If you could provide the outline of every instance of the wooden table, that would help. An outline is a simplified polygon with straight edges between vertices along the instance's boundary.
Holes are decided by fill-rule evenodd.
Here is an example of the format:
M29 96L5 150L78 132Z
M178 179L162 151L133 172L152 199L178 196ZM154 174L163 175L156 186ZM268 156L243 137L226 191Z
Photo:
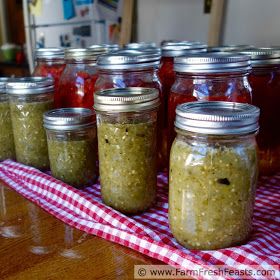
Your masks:
M124 247L85 233L68 226L59 220L55 218L7 187L0 180L0 279L21 279L36 280L45 279L58 280L84 279L88 280L95 279L133 279L134 265L139 264L160 264L160 262Z

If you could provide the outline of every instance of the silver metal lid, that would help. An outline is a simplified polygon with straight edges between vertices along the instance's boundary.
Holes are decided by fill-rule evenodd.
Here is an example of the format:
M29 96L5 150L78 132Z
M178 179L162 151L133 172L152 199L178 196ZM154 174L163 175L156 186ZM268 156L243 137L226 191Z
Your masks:
M107 52L107 49L99 45L93 45L89 48L71 48L65 49L65 60L70 60L81 61L88 60L86 61L96 62L98 56Z
M207 51L210 52L238 52L243 50L255 48L254 47L253 45L220 45L222 46L218 46L208 47Z
M175 57L174 68L175 72L192 73L231 73L248 72L251 68L250 57L245 55L240 54L228 53L207 53L203 54L194 54L183 57Z
M170 43L163 45L161 49L162 51L162 56L165 57L174 57L183 56L194 53L201 53L206 52L207 48L207 45L201 44L202 43L196 44L184 43L180 42L178 43Z
M129 43L124 45L124 48L127 49L131 49L138 50L148 48L155 48L157 47L156 43L152 42L136 42L132 43Z
M83 108L63 108L61 109L55 109L47 112L43 114L44 127L48 129L59 130L73 130L90 127L91 126L95 124L95 115L94 111L89 109Z
M161 44L161 46L165 46L180 45L199 45L204 44L198 41L194 41L180 40L166 40L168 41L163 41Z
M254 67L269 65L271 65L280 64L280 49L274 48L256 48L254 49L241 51L240 53L246 55L250 56L252 65Z
M40 49L36 49L35 56L36 54L36 58L53 59L57 58L58 59L64 59L64 49L58 48L38 48Z
M111 89L99 91L94 94L94 107L97 111L116 112L128 112L141 111L153 109L159 107L160 103L159 97L159 93L157 89L136 87L134 88L123 88Z
M175 127L179 128L183 130L197 133L215 135L231 135L246 134L256 132L259 128L258 119L259 121L260 110L259 108L249 104L226 102L192 102L179 105L176 109L176 114Z
M54 91L54 81L52 78L46 77L27 77L25 78L13 78L13 80L8 82L6 86L7 92L8 94L17 95L29 95L33 94L50 93Z
M117 69L124 70L145 68L154 67L158 66L160 61L160 54L154 52L134 50L121 50L114 52L110 53L100 56L97 61L97 65L99 69L113 69L111 70Z
M102 44L101 46L107 49L107 51L111 52L112 51L116 51L120 49L120 46L117 44Z

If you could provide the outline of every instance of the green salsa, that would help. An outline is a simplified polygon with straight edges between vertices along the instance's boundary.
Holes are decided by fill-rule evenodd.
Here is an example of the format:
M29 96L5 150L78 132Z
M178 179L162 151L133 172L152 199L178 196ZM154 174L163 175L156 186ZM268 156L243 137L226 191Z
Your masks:
M239 244L247 239L251 230L257 174L256 168L257 162L256 149L254 144L245 143L239 143L232 146L211 146L206 143L202 145L191 144L176 139L172 146L170 164L169 218L171 230L178 242L184 246L191 249L203 249L208 250L222 248Z
M7 101L0 102L0 130L1 131L0 136L0 161L10 158L11 159L15 159L15 151L14 144L12 127L10 113L9 102Z
M101 122L98 126L98 144L100 173L101 189L103 201L108 205L124 213L132 214L146 210L154 202L156 191L156 122L134 123L111 123Z
M66 183L78 188L88 185L94 182L96 178L96 143L94 139L72 140L55 140L48 138L48 146L50 162L50 166L52 174L55 178L59 179Z
M46 134L43 125L43 113L53 108L53 101L49 100L40 102L23 102L11 100L10 105L14 138L16 154L17 161L22 163L28 165L41 169L49 169L49 162L47 144Z

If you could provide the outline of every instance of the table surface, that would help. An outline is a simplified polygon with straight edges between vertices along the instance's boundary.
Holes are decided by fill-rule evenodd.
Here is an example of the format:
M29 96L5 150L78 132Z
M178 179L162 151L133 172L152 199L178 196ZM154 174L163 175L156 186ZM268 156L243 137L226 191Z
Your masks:
M145 264L160 264L160 261L155 260L122 246L110 242L95 236L90 235L66 225L62 222L55 218L7 187L4 183L0 181L0 279L34 279L38 280L43 279L59 280L64 279L133 279L134 265Z

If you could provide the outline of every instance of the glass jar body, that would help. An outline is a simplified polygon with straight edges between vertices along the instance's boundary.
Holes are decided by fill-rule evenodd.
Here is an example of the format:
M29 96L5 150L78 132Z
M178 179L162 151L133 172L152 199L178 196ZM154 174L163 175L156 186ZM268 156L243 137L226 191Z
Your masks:
M46 134L43 125L43 113L44 113L54 108L53 99L53 92L49 93L44 93L29 95L14 95L10 94L9 99L15 147L17 161L27 165L29 165L39 169L45 170L49 168L49 160L48 155Z
M57 100L57 98L59 83L60 79L65 67L65 63L64 59L60 59L56 58L52 59L45 59L39 58L38 57L36 66L32 75L32 76L36 76L49 77L54 79L55 91L54 95L55 95L54 99ZM55 104L55 108L59 105Z
M157 155L156 150L157 124L157 111L147 111L139 113L103 113L97 112L98 150L102 199L108 205L124 213L131 214L141 212L149 208L155 199L156 191L156 181L157 177L156 162Z
M237 136L213 136L188 133L177 130L178 134L173 143L171 151L170 160L169 217L171 230L178 242L187 248L209 250L223 248L243 243L249 236L252 226L252 219L257 179L257 157L255 135Z
M165 125L166 121L164 121L165 117L164 104L164 99L162 91L162 87L161 83L159 79L158 72L157 68L152 67L147 69L121 70L99 70L99 76L96 82L95 91L113 88L137 87L154 88L159 90L159 95L161 103L158 115L158 144L157 142L158 155L157 164L158 170L162 170L167 167L167 162L168 158L167 153L167 125Z
M80 107L92 109L93 105L93 99L94 89L95 83L97 79L97 73L96 64L91 63L86 61L77 63L73 61L67 62L66 66L63 72L60 80L59 85L58 93L56 97L55 102L59 108L67 108Z
M96 125L86 128L69 131L46 129L47 135L48 148L50 163L50 168L53 176L58 179L77 188L81 188L94 183L97 177L97 168L96 164L97 160L97 144Z
M267 66L269 67L257 68L253 68L252 72L249 76L249 81L252 88L252 102L261 109L260 120L260 130L257 139L260 161L260 173L266 175L270 175L276 172L280 171L280 126L279 122L280 114L280 94L279 96L280 88L280 66Z
M176 73L176 78L169 95L168 102L168 151L170 151L171 146L176 134L174 130L175 112L177 105L188 102L201 101L223 101L243 103L252 103L251 88L248 79L248 73L243 73L232 74L228 73L220 74L203 74L195 75L183 73Z
M7 159L15 159L15 152L12 127L10 112L9 101L8 96L6 93L2 94L0 92L0 132L1 130L0 139L0 161Z

